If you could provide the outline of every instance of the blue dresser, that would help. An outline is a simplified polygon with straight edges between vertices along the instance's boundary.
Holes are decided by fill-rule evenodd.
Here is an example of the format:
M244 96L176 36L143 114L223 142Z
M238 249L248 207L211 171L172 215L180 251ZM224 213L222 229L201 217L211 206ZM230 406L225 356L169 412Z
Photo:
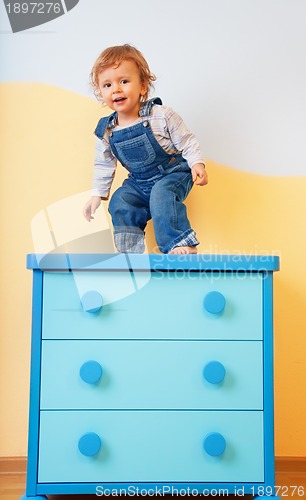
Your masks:
M33 271L32 351L27 486L25 498L44 498L48 494L96 494L102 496L112 493L184 494L188 492L209 494L258 494L263 498L274 494L273 381L273 272L279 268L279 257L224 255L112 255L80 254L38 255L32 254L27 256L27 267Z

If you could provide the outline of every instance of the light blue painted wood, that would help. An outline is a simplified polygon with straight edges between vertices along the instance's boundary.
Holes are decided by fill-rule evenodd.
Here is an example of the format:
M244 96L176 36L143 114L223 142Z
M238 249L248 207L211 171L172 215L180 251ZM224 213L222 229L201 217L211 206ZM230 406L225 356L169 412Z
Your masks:
M43 341L42 358L42 378L41 409L84 409L89 408L132 409L263 409L262 380L262 342L258 341L217 342L205 341L49 341ZM89 360L94 360L103 367L103 376L98 384L90 385L84 382L79 375L80 367ZM211 361L216 359L226 368L225 380L220 384L210 384L203 376L203 369Z
M95 494L99 493L98 497L109 496L113 493L113 496L123 496L127 497L132 496L151 496L156 495L156 497L165 496L171 496L175 497L184 496L196 496L201 494L207 498L211 491L211 496L218 497L226 497L231 494L240 497L247 494L253 495L257 493L262 494L262 486L269 487L269 483L235 483L207 482L203 483L195 482L190 483L174 482L159 482L133 483L111 482L103 483L41 483L37 485L37 493L60 494ZM269 498L273 500L273 496Z
M43 303L42 299L43 289L43 273L38 270L33 270L32 307L32 325L31 348L31 359L30 382L31 387L29 404L29 426L28 449L27 472L27 476L26 495L31 496L36 494L38 451L39 423L39 408L40 388L41 380L40 378L41 352L42 307Z
M184 411L172 412L142 411L70 412L42 411L41 417L40 457L38 474L40 482L111 482L120 480L121 482L194 481L213 482L260 482L264 481L262 412L218 412ZM78 450L79 437L88 432L97 433L103 442L103 446L96 457L84 457ZM211 457L203 450L203 439L209 432L219 432L225 437L227 445L225 451L221 457Z
M204 254L190 255L132 254L29 254L27 257L27 269L58 270L80 269L105 270L120 270L128 268L135 270L175 270L182 269L200 271L212 270L231 271L238 271L245 270L253 272L256 271L275 271L279 269L279 257L268 255L248 255Z
M268 485L275 485L275 479L274 460L270 458L274 456L274 398L273 394L274 382L274 364L273 341L273 277L272 273L267 273L264 275L263 286L263 317L264 339L264 363L263 367L264 381L264 417L265 469L265 477Z
M231 273L188 273L184 272L164 273L160 272L152 273L151 278L139 291L135 288L137 280L141 282L142 273L133 273L119 272L44 273L43 338L128 339L165 339L169 338L194 339L253 340L262 339L262 278L260 273L235 275ZM101 312L93 314L84 312L80 305L80 298L87 289L96 290L104 297L104 305ZM218 290L226 299L226 306L221 316L207 313L203 307L203 299L211 290Z
M251 493L250 485L274 485L273 402L273 374L272 271L279 269L278 257L223 256L97 255L46 256L38 262L37 256L28 256L28 266L40 277L34 290L29 455L27 494L95 493L95 486L104 482L114 487L131 484L142 486L165 484L211 488L225 487L231 493L232 484L245 487L245 493ZM80 296L92 289L104 297L103 311L91 313L82 311ZM222 294L226 301L224 311L214 317L203 309L204 296L214 291ZM209 456L202 446L207 435L223 435L227 446L221 456ZM97 363L106 370L99 382L87 383L80 376L80 369L87 361ZM83 456L77 445L87 435L97 435L103 444L96 456ZM225 367L224 381L215 384L204 379L203 370L212 361ZM46 269L48 264L51 269L79 269L68 273L44 273L43 290L39 268ZM42 352L42 381L40 385L41 319L44 339ZM42 410L39 418L39 404L50 411ZM41 314L42 294L44 298L42 319ZM37 437L40 424L40 447ZM39 455L38 484L37 479L38 451Z

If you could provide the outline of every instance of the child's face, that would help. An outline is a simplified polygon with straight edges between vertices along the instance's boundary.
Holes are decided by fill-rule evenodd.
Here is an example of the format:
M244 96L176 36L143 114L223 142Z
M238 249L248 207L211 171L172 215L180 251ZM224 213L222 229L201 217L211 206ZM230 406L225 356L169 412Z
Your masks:
M106 105L118 113L118 117L126 120L137 119L140 106L140 98L146 91L146 86L141 82L138 69L134 61L130 60L125 60L118 66L107 68L99 74L99 86L102 98Z

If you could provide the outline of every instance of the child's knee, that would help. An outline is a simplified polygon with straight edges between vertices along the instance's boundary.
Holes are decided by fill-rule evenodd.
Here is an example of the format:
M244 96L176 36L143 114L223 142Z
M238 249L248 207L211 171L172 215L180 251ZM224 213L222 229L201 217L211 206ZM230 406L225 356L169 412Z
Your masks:
M124 194L121 189L122 188L118 188L113 194L110 200L108 209L111 214L113 214L117 212L123 210L121 209L126 210L126 209L128 205L127 201L125 199Z

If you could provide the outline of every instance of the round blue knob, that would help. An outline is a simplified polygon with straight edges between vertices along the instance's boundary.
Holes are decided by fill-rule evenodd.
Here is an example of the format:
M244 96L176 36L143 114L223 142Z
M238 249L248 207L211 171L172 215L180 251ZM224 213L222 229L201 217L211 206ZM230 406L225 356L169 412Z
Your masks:
M89 290L91 291L88 291L83 295L81 299L81 303L83 308L85 312L93 313L98 311L102 308L103 304L103 298L99 292L94 290Z
M83 381L89 384L93 384L97 383L101 379L103 371L102 366L97 361L91 360L86 362L81 366L80 371L80 376Z
M208 455L213 456L219 456L223 454L225 450L226 446L226 442L224 438L221 434L216 432L212 432L207 435L204 439L204 444L203 442L204 449Z
M96 455L100 451L101 445L101 440L99 436L95 433L94 432L90 432L85 434L79 439L78 446L80 453L85 456L92 456Z
M203 372L204 377L206 381L213 384L217 384L221 383L224 379L226 371L224 366L221 362L217 361L211 361L205 365Z
M226 301L225 298L222 293L215 291L211 291L205 296L204 301L204 307L206 311L212 314L218 314L222 312L224 310Z

